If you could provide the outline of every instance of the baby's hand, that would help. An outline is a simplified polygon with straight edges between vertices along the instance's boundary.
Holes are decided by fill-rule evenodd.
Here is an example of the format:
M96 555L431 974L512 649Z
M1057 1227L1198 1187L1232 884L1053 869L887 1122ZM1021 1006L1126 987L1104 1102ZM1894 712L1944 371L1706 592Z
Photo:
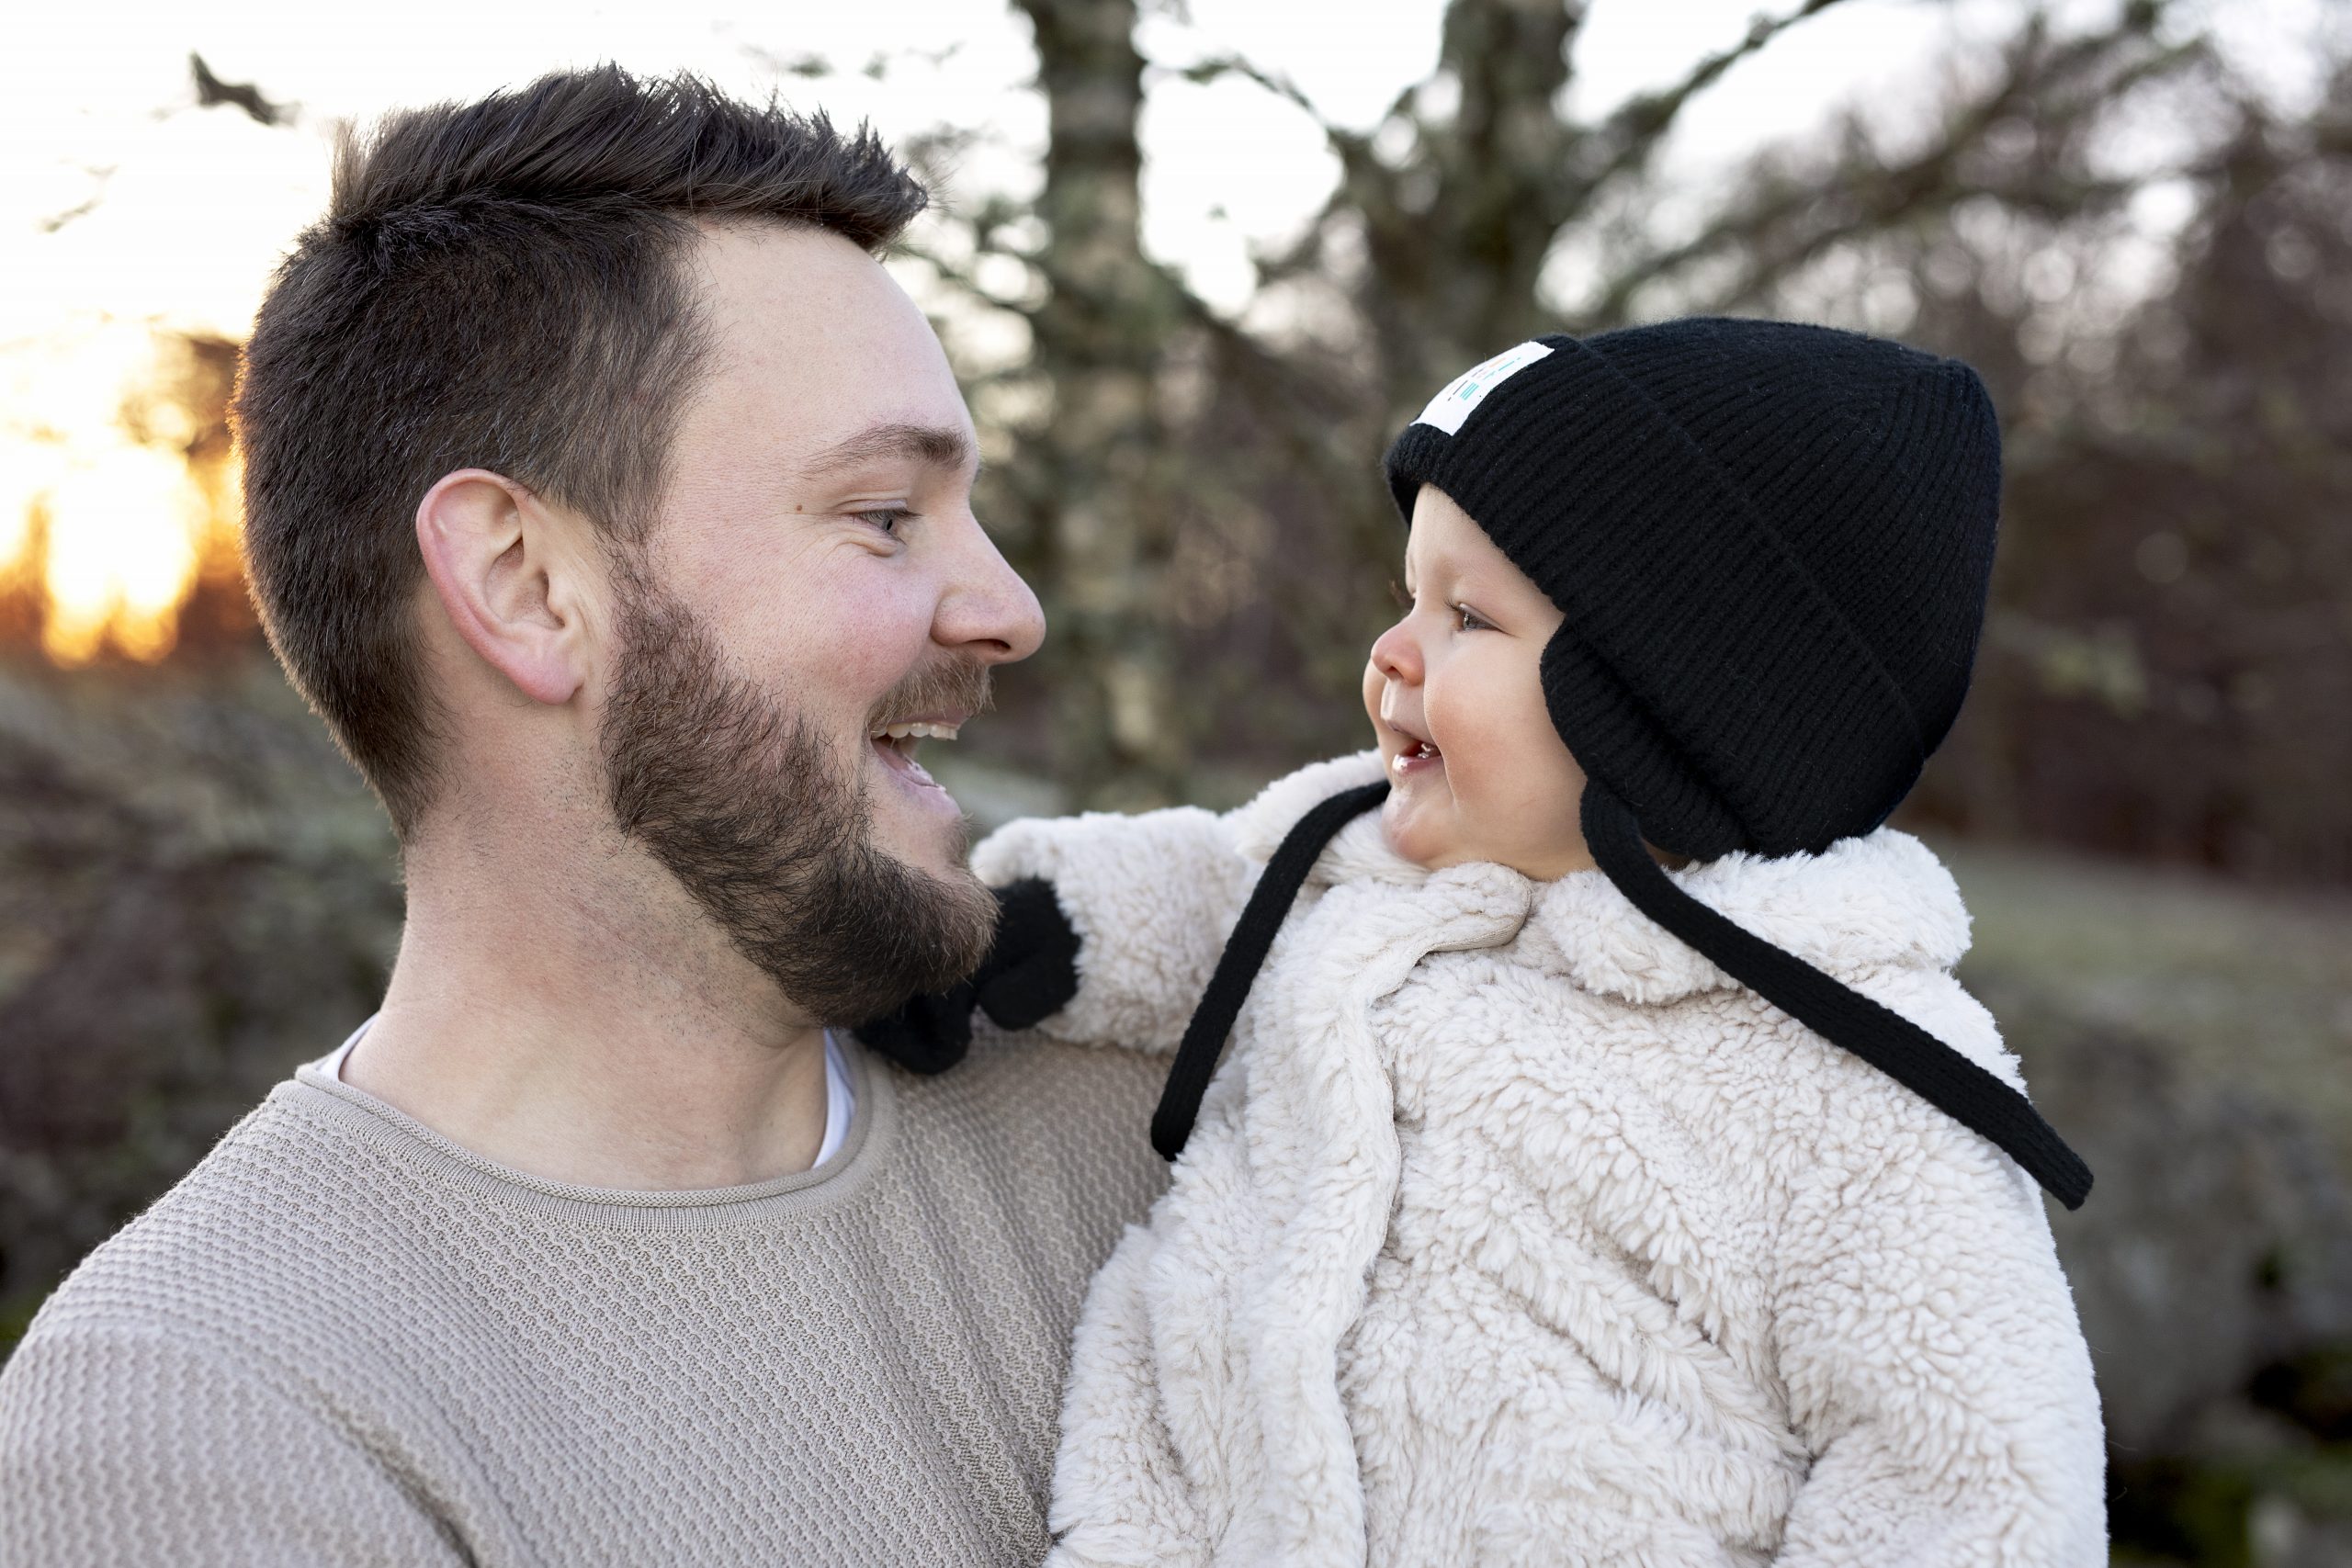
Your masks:
M858 1025L853 1032L869 1047L914 1072L935 1075L960 1062L970 1045L972 1007L983 1007L997 1024L1012 1030L1032 1027L1066 1005L1078 988L1075 959L1081 944L1048 882L1031 877L994 890L999 905L998 931L988 954L972 976L942 992L917 995L891 1015Z

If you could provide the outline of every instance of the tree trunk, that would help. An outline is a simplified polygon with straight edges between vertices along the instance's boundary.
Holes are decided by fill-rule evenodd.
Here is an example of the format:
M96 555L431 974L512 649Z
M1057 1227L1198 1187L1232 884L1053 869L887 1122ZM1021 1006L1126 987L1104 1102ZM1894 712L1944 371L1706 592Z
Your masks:
M1050 291L1031 317L1036 372L1052 389L1052 412L1023 442L1022 456L1052 635L1046 657L1059 679L1063 705L1056 716L1058 774L1082 800L1131 805L1166 796L1178 784L1182 753L1162 584L1172 532L1164 434L1154 411L1153 373L1179 321L1177 288L1141 253L1138 124L1143 62L1134 44L1135 0L1015 0L1032 24L1050 126L1038 211L1047 234L1036 260Z

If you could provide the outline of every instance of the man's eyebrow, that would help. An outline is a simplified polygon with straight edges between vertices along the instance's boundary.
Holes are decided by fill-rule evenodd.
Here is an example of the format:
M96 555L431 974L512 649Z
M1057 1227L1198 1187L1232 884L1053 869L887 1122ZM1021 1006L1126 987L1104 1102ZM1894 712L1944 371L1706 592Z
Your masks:
M961 428L902 423L877 424L811 455L799 468L802 479L814 479L876 460L910 458L928 467L958 472L973 463L974 450L970 438Z

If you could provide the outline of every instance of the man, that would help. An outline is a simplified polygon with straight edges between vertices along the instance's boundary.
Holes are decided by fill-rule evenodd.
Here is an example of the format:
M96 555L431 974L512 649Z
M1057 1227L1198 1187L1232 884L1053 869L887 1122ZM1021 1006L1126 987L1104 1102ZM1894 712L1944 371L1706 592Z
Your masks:
M1143 1135L1157 1074L1140 1056L999 1038L939 1077L910 1077L834 1031L968 972L989 940L996 903L964 867L961 815L913 757L984 706L989 670L1038 646L1040 610L973 518L974 429L935 337L876 260L924 196L873 138L606 68L394 118L339 163L333 209L286 262L258 320L239 398L254 588L281 660L384 800L402 841L409 919L383 1010L340 1051L282 1085L192 1174L61 1288L0 1378L0 1560L14 1563L1022 1563L1040 1558L1059 1375L1088 1274L1164 1179Z

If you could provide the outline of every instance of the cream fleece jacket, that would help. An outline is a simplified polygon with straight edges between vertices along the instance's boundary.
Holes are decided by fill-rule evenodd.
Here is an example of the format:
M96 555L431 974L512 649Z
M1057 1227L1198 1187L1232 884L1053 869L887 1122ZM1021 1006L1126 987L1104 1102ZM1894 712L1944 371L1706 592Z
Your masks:
M1375 812L1332 840L1259 976L1169 1192L1098 1274L1077 1332L1051 1509L1058 1564L1784 1564L1793 1568L2105 1563L2101 1428L2086 1352L2035 1184L1987 1142L1765 1003L1640 914L1596 871L1540 884L1490 863L1426 873L1388 850ZM1043 1032L1070 1041L1173 1048L1252 883L1285 830L1318 800L1381 775L1373 753L1304 769L1227 817L1193 809L1013 823L975 852L984 879L1047 878L1083 939L1079 993ZM1968 919L1950 874L1916 839L1885 829L1807 858L1727 858L1675 874L1696 897L1915 1021L2012 1084L2019 1080L1991 1019L1949 974L1967 944Z

